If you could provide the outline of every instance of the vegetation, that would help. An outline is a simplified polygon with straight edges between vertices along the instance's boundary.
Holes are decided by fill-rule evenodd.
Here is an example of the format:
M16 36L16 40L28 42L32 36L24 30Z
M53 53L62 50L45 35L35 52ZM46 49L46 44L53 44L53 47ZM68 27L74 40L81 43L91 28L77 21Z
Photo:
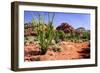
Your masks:
M38 15L39 19L38 17L38 23L36 20L35 21L33 17L33 23L32 23L35 28L32 29L37 33L37 38L39 42L40 47L41 46L40 50L41 48L41 54L45 54L47 51L47 49L51 43L54 38L55 33L54 35L54 29L52 24L53 24L54 15L56 14L53 14L53 16L51 20L50 22L50 20L49 13L48 15L49 21L48 19L48 24L47 26L44 22L44 16L43 16L39 14ZM35 25L34 26L34 24L35 24Z
M57 43L64 40L66 38L66 34L61 30L60 31L56 31L55 34L55 38L54 38L56 43Z

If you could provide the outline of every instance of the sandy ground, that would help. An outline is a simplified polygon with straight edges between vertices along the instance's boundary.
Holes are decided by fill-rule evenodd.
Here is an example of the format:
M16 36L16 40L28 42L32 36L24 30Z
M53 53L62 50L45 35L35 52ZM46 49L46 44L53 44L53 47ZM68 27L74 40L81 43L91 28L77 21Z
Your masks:
M39 46L36 44L30 43L32 44L26 44L24 50L25 48L24 52L25 50L24 60L27 61L40 61L55 60L67 60L78 59L89 58L90 53L89 50L89 43L87 42L79 43L67 42L63 41L59 43L60 48L61 46L61 51L59 52L55 52L52 50L48 49L48 50L45 55L39 55L40 51ZM84 56L88 56L89 57L84 57ZM88 51L83 51L86 50Z

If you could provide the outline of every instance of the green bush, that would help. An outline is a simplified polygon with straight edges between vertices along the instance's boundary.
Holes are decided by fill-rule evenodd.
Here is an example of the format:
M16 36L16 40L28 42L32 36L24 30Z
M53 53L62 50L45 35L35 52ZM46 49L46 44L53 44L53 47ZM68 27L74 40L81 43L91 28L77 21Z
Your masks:
M88 32L84 32L82 38L83 39L89 40L90 38L89 33Z
M61 30L57 31L55 33L55 40L57 44L59 42L65 40L66 36L64 32Z

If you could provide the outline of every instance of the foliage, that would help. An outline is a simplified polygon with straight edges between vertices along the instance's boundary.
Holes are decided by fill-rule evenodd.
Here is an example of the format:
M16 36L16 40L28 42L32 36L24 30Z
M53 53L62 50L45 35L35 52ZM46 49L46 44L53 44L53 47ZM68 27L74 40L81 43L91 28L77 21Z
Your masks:
M58 45L54 45L52 48L53 51L56 52L61 52L62 51L62 47Z
M51 43L54 38L54 29L52 23L53 25L53 22L54 14L51 21L49 19L48 24L49 25L45 25L43 17L45 17L39 14L38 16L40 17L38 19L39 23L37 25L36 32L37 30L38 37L37 35L39 43L41 47L42 48L40 48L42 52L41 53L41 54L45 54L47 50L47 49ZM47 29L46 30L46 28L47 28Z
M65 39L65 33L61 30L57 31L56 31L55 35L55 39L56 43L57 43Z
M36 57L38 58L35 58L35 61L40 61L40 57Z
M82 42L90 40L90 36L89 32L85 31L83 32L79 33L81 34L77 33L73 32L74 33L66 33L66 38L67 40L71 40L72 42L76 42L82 40L80 41L84 41Z
M89 40L90 38L89 33L87 32L83 32L82 40L83 39Z

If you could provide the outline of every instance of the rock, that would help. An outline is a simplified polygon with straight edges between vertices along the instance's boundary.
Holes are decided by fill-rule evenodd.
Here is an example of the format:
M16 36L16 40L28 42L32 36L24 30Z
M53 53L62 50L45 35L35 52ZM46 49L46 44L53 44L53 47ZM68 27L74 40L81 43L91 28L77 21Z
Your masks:
M75 29L70 25L67 23L63 23L57 27L56 30L61 30L65 32L66 33L74 32Z

